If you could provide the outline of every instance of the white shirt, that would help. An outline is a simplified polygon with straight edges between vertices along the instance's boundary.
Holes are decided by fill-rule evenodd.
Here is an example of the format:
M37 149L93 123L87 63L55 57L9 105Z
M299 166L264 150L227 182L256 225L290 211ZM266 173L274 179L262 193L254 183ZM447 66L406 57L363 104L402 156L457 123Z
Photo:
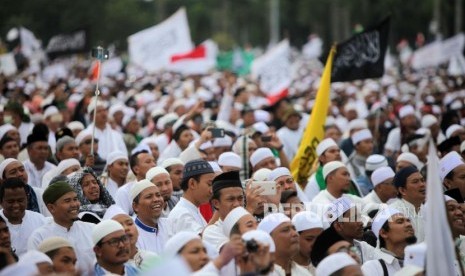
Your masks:
M207 223L201 214L198 207L183 197L182 196L180 200L177 204L171 211L168 217L168 219L171 229L170 237L181 231L188 231L195 232L200 234L207 225Z
M105 186L105 187L113 199L115 199L117 191L119 188L118 184L109 177L107 178L107 182Z
M73 245L77 259L77 263L76 267L82 272L82 275L92 275L91 271L93 272L95 261L95 254L93 250L92 231L95 226L95 224L79 221L74 222L69 230L63 226L59 225L53 220L51 220L33 232L29 238L28 243L28 250L33 249L37 249L38 245L44 240L48 238L58 236L66 239Z
M311 274L308 269L305 268L292 261L291 268L291 274L292 276L296 275L300 276L304 276L308 275L311 276ZM280 266L278 264L274 264L274 274L272 275L286 276L285 270Z
M42 214L27 210L26 210L23 218L21 224L11 224L8 220L4 214L4 210L0 210L0 214L5 220L10 232L11 238L11 242L12 246L15 250L18 257L27 252L27 243L28 239L32 232L46 223L46 218Z
M379 197L376 193L375 190L373 190L364 197L362 199L363 202L369 211L377 209L380 209L380 205L383 204Z
M158 159L157 163L160 164L165 160L169 158L178 157L181 153L182 151L178 144L177 144L175 140L172 140L166 148L161 153Z
M112 129L108 123L103 131L96 127L95 130L95 138L99 139L98 148L98 153L101 158L106 160L107 156L112 152L116 151L120 151L127 155L128 153L126 146L124 142L123 137L120 133ZM93 122L85 129L92 131L93 127Z
M306 195L309 200L313 200L320 191L319 185L318 184L316 180L316 173L313 173L309 179L309 181L305 187L304 190L305 195Z
M326 205L331 204L334 200L338 199L329 193L327 189L324 190L320 191L317 196L313 199L312 203L316 205ZM350 198L353 203L355 204L359 204L363 205L363 202L361 198L351 194L343 194L342 196Z
M384 146L386 150L395 151L400 151L400 146L401 148L400 142L401 144L400 128L398 127L396 127L389 132L385 146Z
M154 228L144 224L137 218L134 220L139 234L138 239L136 244L137 248L151 252L161 255L164 251L164 247L169 235L169 229L166 218L158 218L158 228Z
M207 226L203 232L202 237L203 240L209 243L216 248L218 252L224 244L228 242L229 238L223 233L223 221L219 218L215 223Z
M283 144L284 148L283 147L284 152L289 160L293 159L299 147L301 138L302 138L303 131L302 127L297 130L292 130L284 126L278 130L276 134Z
M130 192L132 185L136 182L129 182L118 188L118 189L114 198L116 205L117 205L127 214L131 216L135 213L134 212L132 206L132 202L130 196Z
M385 262L388 273L388 275L393 275L398 271L401 269L400 263L399 262L397 258L396 258L392 255L384 251L385 250L376 249L377 255L378 255L378 259L365 262L362 266L362 271L365 275L382 276L384 275L382 266L379 259L381 259Z
M421 205L419 212L417 213L414 206L409 202L403 199L398 198L388 205L396 209L401 212L407 217L411 220L412 225L415 231L415 235L417 238L417 243L424 241L425 237L424 221L423 217L423 213L424 205Z
M29 159L25 161L24 160L23 164L28 175L28 184L33 187L41 188L42 186L42 180L44 175L49 171L57 167L51 163L47 161L45 161L44 167L40 170L38 170L34 164Z

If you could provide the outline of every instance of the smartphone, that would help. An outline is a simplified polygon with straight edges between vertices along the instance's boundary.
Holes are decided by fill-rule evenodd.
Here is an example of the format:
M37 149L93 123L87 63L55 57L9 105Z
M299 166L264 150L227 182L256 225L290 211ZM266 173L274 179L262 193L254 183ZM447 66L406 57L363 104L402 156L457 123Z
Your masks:
M215 138L221 138L225 136L225 133L224 129L220 128L213 128L209 129L212 134L212 137Z
M261 136L261 141L264 142L270 142L272 138L272 136Z
M251 185L252 189L254 187L260 187L263 191L259 194L262 195L269 196L277 194L276 183L275 181L253 181Z

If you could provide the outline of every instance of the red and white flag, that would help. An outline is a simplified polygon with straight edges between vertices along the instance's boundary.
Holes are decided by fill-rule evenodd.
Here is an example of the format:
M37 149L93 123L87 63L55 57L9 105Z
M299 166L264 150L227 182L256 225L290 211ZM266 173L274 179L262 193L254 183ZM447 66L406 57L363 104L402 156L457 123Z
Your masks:
M171 56L175 54L191 51L193 46L191 39L189 27L185 8L181 8L177 12L161 23L132 35L128 39L129 58L132 63L149 72L155 72L166 68L170 65Z
M291 72L291 64L289 59L290 53L290 47L288 39L282 41L262 56L253 61L251 69L252 77L259 81L259 85L262 92L266 94L270 106L288 95L288 90L292 81Z
M185 75L201 74L205 74L216 67L216 61L218 50L216 43L209 39L190 51L185 52L172 55L170 59L170 63L167 68L168 70L181 73Z

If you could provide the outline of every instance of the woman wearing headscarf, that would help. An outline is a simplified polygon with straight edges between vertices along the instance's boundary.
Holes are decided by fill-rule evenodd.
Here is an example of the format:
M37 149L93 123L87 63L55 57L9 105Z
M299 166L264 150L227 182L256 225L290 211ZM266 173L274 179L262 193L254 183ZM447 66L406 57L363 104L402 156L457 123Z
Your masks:
M80 212L91 212L97 214L101 219L106 211L106 209L115 203L113 199L109 193L102 184L94 172L90 167L85 167L82 171L76 173L69 178L69 183L74 190L76 192L81 205L80 208Z

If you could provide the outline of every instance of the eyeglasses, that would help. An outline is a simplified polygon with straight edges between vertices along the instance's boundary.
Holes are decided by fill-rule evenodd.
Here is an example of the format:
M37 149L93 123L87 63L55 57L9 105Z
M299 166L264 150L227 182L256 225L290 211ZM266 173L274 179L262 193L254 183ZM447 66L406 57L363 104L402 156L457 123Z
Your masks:
M89 140L87 140L83 142L84 144L89 145L93 142L92 141L91 139ZM94 143L98 143L100 141L98 139L94 138Z
M129 239L127 235L124 235L118 238L114 238L104 242L101 242L101 244L105 244L106 243L112 247L116 247L122 242L124 244L129 243Z

